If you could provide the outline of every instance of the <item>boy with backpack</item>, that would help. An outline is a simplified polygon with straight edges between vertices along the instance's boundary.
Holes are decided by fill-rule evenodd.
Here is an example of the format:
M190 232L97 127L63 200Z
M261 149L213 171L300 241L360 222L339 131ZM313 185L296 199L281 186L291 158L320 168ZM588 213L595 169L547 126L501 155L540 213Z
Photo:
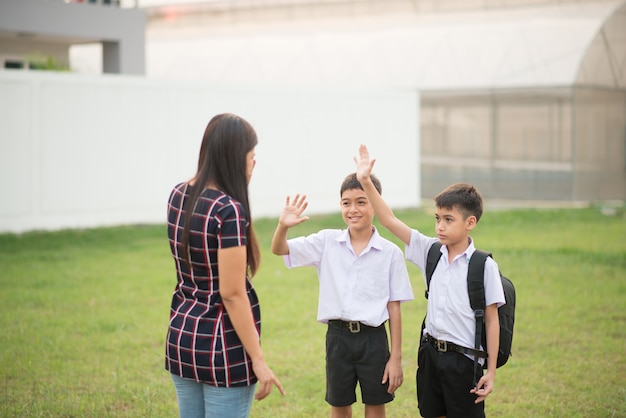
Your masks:
M499 344L499 331L498 308L506 302L498 266L491 257L486 257L484 271L484 291L485 299L484 320L486 335L486 347L475 350L476 326L475 312L470 305L467 282L469 261L475 251L474 243L469 235L482 215L482 196L472 185L456 184L447 188L434 198L436 205L436 238L428 237L400 221L373 186L370 177L375 160L370 160L366 146L361 145L359 152L360 158L355 160L357 167L357 177L367 195L381 224L406 244L405 258L425 272L430 248L439 241L442 245L440 249L441 255L432 274L432 280L428 285L428 304L425 324L418 354L417 387L418 408L423 417L484 417L484 400L493 390L495 378ZM482 365L486 361L486 373L475 382L475 360L477 356L485 357L484 350L488 358L478 358L478 363Z

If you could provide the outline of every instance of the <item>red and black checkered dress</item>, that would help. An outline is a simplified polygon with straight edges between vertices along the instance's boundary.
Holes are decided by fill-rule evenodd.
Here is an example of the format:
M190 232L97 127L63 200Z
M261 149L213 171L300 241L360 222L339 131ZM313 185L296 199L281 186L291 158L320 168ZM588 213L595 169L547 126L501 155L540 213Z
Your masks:
M222 192L208 189L203 191L193 211L189 247L192 265L191 272L184 260L181 243L185 219L182 209L184 200L188 197L188 183L181 183L172 190L168 205L168 237L177 272L177 284L172 296L169 327L167 337L165 366L171 373L211 385L223 387L248 386L256 382L251 363L229 319L220 295L220 283L218 275L217 249L246 245L247 241L246 234L247 216L241 204ZM260 336L261 319L258 299L250 280L246 277L246 287L257 329Z

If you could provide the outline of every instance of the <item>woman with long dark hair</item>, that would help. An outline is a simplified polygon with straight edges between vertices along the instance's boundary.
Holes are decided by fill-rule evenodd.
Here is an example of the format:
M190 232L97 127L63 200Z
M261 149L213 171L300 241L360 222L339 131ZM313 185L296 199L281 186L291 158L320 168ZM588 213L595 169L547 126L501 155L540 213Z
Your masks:
M282 395L283 387L266 363L260 345L260 308L257 296L250 279L258 269L260 255L259 246L253 231L249 205L248 186L255 163L256 133L250 124L240 117L232 114L221 114L211 119L205 131L200 151L197 172L193 178L174 187L168 202L168 233L171 251L176 265L177 282L172 299L166 347L166 369L171 373L176 391L181 418L194 417L244 418L249 415L253 398L260 400L268 396L275 384ZM255 397L254 392L257 381L259 387Z

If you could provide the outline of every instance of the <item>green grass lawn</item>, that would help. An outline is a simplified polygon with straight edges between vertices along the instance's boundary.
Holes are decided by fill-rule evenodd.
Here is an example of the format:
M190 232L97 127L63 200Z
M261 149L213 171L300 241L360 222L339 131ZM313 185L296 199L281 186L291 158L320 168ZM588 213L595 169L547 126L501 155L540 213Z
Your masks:
M0 417L177 417L175 393L164 364L164 341L175 274L163 225L0 235ZM597 207L588 209L487 211L473 234L478 247L493 252L504 274L512 279L518 292L513 357L497 374L495 392L487 399L487 415L493 417L626 417L626 219L622 208L614 216L604 216ZM263 249L262 265L254 281L261 300L263 319L262 341L266 358L288 392L283 398L275 390L267 400L253 404L252 417L328 417L330 408L324 401L324 326L316 322L317 282L314 268L286 269L281 258L271 255L269 246L276 219L259 219L255 224ZM416 300L403 304L403 361L405 381L387 410L389 417L418 417L414 381L418 335L425 310L422 272L408 264ZM291 236L306 234L324 228L343 228L341 216L316 216L293 230ZM435 220L429 211L397 211L398 218L432 236ZM355 404L354 417L362 416L363 406Z

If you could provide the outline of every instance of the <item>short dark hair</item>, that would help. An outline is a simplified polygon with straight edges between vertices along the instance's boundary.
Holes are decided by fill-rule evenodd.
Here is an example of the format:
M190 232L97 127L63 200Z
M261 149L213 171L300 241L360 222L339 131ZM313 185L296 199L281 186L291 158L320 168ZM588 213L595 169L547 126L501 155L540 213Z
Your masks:
M357 189L364 190L361 184L357 178L356 173L352 173L346 176L341 186L340 191L340 198L346 190L351 190ZM379 194L382 194L382 188L381 184L379 180L375 175L371 174L370 177L373 184Z
M483 200L479 191L473 185L462 183L458 183L449 186L437 195L434 198L437 207L451 209L456 207L463 215L465 219L472 215L476 217L477 223L483 212Z

